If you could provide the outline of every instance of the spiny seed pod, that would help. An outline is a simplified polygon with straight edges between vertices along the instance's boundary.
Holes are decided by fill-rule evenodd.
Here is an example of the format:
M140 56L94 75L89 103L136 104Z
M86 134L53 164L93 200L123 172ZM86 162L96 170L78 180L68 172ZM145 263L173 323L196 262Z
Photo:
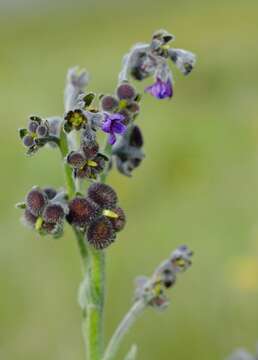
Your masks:
M114 208L117 202L117 195L115 191L108 185L100 183L94 183L89 187L88 192L88 196L96 203L102 208Z
M57 191L54 189L50 187L46 188L43 189L43 190L45 194L46 194L48 199L51 200L57 195Z
M53 224L60 222L63 220L65 214L62 206L58 204L50 204L45 207L43 214L43 218L45 222Z
M81 152L75 151L73 151L69 153L67 157L67 163L71 166L76 169L79 169L84 166L85 162L85 158L83 154Z
M134 99L136 95L136 93L134 87L128 83L122 83L122 84L118 86L117 91L117 95L119 99Z
M108 218L112 224L115 231L117 232L121 231L124 227L126 223L126 217L124 211L119 207L117 208L112 210L112 212L118 217L114 216L108 216Z
M110 111L115 110L118 106L118 101L115 97L110 95L105 95L101 100L101 105L103 110L106 111Z
M32 214L29 210L29 209L26 208L23 215L23 218L26 224L27 225L32 228L34 227L35 223L36 223L37 217Z
M115 237L115 232L113 228L112 223L104 216L100 216L92 222L89 226L87 231L87 235L86 239L94 248L99 249L103 249L107 247L114 241Z
M26 203L29 210L33 215L37 217L37 216L41 215L45 206L47 202L47 197L45 193L44 193L39 189L35 188L28 193L26 199Z
M72 224L76 226L83 227L87 226L96 216L98 213L99 208L97 204L94 203L94 202L87 198L88 199L81 197L75 197L74 199L70 201L69 206L69 212L67 216L67 221Z

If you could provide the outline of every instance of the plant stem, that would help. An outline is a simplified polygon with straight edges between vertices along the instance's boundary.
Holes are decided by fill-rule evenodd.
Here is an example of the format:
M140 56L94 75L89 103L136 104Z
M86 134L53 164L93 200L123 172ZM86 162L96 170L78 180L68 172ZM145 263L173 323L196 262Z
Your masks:
M88 281L85 282L88 287L86 291L87 295L87 307L86 305L87 316L84 327L84 331L86 334L86 338L87 360L98 360L102 359L104 339L103 322L103 318L105 295L105 254L103 250L96 250L88 245L89 264L88 275ZM107 156L111 155L112 148L110 144L107 143L103 151ZM108 170L108 166L100 178L103 184L106 180Z
M115 359L116 354L123 339L126 334L131 327L145 308L146 304L143 299L138 299L133 305L121 322L113 335L108 345L104 355L103 360L110 360Z
M100 360L103 352L103 315L105 286L105 255L104 251L99 251L94 249L86 244L83 233L76 229L74 229L75 234L79 248L82 261L83 275L84 278L83 283L84 288L82 303L86 305L83 308L83 324L82 329L86 347L87 360ZM66 164L64 164L64 168L66 181L67 191L70 199L75 195L76 189L75 183L73 178L72 169ZM60 137L59 147L63 158L65 158L69 151L69 146L67 136L62 129ZM111 146L107 144L104 151L107 155L111 155ZM108 170L108 168L101 178L101 182L105 182Z
M87 298L86 312L87 316L83 328L86 335L86 340L87 360L99 360L102 358L103 348L103 311L104 307L105 281L105 255L103 251L99 251L88 247L89 255L89 267L87 275L88 277L88 281L86 281L87 289L86 288Z
M66 184L68 195L70 199L74 196L75 192L75 185L74 181L71 167L66 163L65 163L64 159L67 155L69 151L69 147L68 143L67 136L64 131L65 130L61 130L59 145L60 150L64 163L64 168Z

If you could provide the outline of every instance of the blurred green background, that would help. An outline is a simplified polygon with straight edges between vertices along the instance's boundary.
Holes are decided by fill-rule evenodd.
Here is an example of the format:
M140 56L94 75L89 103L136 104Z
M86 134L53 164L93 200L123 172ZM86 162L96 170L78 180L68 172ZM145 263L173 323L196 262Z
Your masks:
M162 314L148 309L126 339L118 360L134 341L140 346L139 360L177 360L224 359L235 347L244 346L252 350L258 338L258 138L258 52L257 1L220 0L211 2L201 0L117 1L30 1L7 2L0 0L0 98L1 130L0 134L1 178L0 223L1 230L0 251L0 358L4 360L58 360L83 359L83 346L80 323L80 310L77 304L77 290L81 277L77 246L70 229L61 240L37 239L34 234L19 224L20 212L13 207L34 184L62 186L64 180L58 152L47 148L31 159L26 158L17 136L17 128L24 126L30 113L46 116L63 113L63 87L67 68L77 64L87 68L91 75L90 89L100 92L110 92L114 90L123 54L137 41L148 41L153 31L163 27L176 35L175 47L193 50L198 56L197 69L186 79L174 68L176 82L174 98L170 101L159 101L148 96L144 97L141 116L137 120L144 132L146 158L131 180L113 172L109 182L118 190L120 202L128 214L128 224L116 243L108 250L107 271L108 290L105 315L107 339L131 303L134 277L139 274L147 274L179 244L186 243L195 251L194 266L180 278L176 287L170 292L171 306Z

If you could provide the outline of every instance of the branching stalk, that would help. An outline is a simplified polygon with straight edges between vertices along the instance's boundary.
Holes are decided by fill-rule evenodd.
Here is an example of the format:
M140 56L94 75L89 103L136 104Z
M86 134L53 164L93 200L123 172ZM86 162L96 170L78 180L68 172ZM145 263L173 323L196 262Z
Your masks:
M113 335L108 345L104 355L103 360L110 360L115 359L117 352L122 341L124 337L128 331L138 318L145 308L146 304L143 299L140 299L136 301L128 312L123 319Z

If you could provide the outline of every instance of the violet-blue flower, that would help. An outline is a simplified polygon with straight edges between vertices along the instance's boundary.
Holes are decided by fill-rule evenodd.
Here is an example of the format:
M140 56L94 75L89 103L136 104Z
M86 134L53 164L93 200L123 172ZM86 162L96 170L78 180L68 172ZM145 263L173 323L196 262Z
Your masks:
M145 92L147 92L151 94L153 96L159 99L171 98L173 95L173 89L171 79L169 78L165 81L158 77L156 82L146 88L145 87Z
M114 134L122 134L126 131L126 126L123 122L125 118L122 114L118 113L111 114L107 113L105 113L105 117L104 121L102 125L102 130L105 132L110 134L108 140L109 144L113 145L116 141L116 135Z

